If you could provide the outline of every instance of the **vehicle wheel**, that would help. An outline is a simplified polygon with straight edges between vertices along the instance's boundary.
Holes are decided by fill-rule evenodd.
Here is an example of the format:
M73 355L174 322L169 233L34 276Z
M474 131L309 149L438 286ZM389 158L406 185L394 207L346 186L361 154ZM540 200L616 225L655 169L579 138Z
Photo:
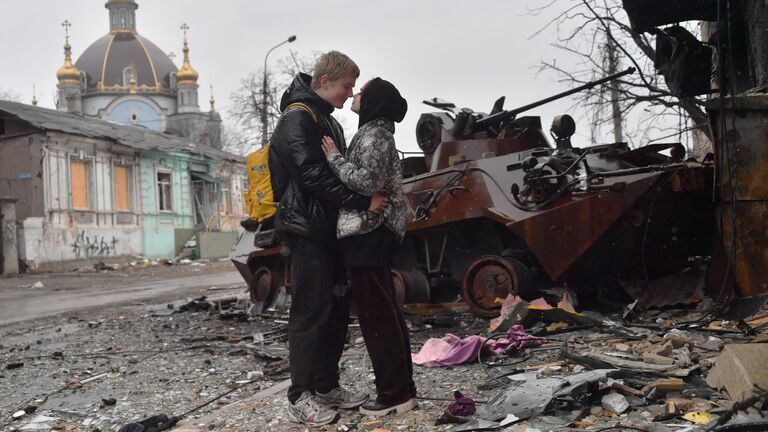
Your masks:
M265 307L269 307L278 289L283 283L283 278L281 272L266 266L258 268L255 272L249 291L252 303L264 303Z
M422 272L415 270L408 271L392 270L392 275L394 283L397 301L401 305L405 303L429 303L431 298L429 281Z
M250 293L251 301L254 303L264 302L269 295L272 288L273 280L272 273L268 267L259 267L254 273L254 277L250 289Z
M511 294L526 297L531 288L532 280L530 273L525 265L513 258L507 258L494 255L487 255L475 259L469 266L465 274L462 287L462 293L471 310L479 317L491 318L498 316L501 305L499 300L504 298Z

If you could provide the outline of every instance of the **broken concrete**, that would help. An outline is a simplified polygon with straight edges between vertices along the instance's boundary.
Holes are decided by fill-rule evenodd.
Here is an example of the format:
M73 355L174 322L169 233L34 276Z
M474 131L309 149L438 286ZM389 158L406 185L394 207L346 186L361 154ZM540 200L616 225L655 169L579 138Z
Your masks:
M708 384L719 389L724 388L733 400L744 400L755 394L755 388L768 389L768 344L736 344L726 345L706 379Z

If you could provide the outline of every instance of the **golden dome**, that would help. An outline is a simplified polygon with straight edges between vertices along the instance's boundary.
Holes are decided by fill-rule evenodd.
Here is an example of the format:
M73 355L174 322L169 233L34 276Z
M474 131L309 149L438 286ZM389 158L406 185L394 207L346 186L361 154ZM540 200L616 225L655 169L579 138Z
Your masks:
M188 45L185 39L183 51L184 53L184 58L183 65L177 73L177 79L179 84L195 84L199 78L199 74L191 65L189 59L189 50Z
M80 70L75 67L72 62L71 57L71 47L67 42L64 47L65 51L65 59L64 64L57 72L57 77L60 84L80 84L81 76Z

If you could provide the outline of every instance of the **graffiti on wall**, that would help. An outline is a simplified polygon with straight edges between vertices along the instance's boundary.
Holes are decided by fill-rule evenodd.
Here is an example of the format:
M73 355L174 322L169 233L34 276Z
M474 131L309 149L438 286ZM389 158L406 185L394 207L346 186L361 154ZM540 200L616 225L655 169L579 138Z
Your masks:
M118 240L114 236L109 240L103 236L96 235L90 236L87 235L83 229L76 237L71 246L73 252L78 259L82 258L86 259L96 257L107 257L116 255L116 247Z

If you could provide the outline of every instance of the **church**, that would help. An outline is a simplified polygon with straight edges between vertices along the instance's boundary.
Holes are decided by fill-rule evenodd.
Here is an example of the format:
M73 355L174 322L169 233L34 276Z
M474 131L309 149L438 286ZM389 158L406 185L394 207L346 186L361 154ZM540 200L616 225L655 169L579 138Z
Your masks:
M57 109L90 117L125 124L142 126L158 132L165 132L184 137L193 141L221 149L221 117L215 110L213 96L210 101L211 107L209 112L201 111L199 101L198 72L191 66L187 36L188 25L181 26L184 32L183 61L181 68L177 68L171 58L151 41L137 33L136 12L139 6L135 0L109 0L105 6L109 13L109 33L101 37L85 49L73 65L71 55L71 46L66 42L64 65L57 71L58 85Z

